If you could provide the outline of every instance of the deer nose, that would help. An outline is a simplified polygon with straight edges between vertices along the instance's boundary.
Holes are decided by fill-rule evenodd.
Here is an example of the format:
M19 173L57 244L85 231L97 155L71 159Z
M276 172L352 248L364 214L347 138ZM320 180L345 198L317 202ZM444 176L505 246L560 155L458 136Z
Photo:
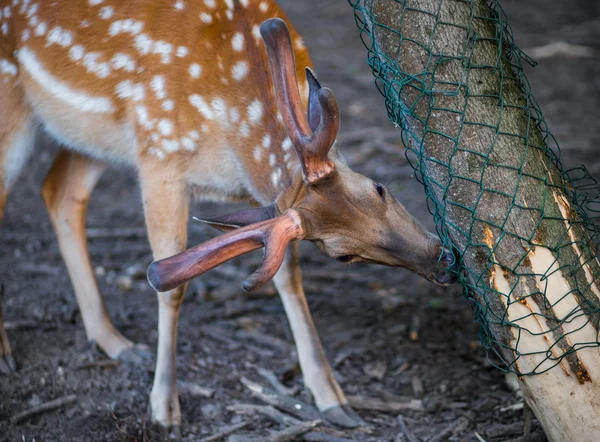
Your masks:
M448 285L453 283L457 281L458 265L458 261L456 256L450 248L444 247L440 257L437 264L438 266L438 270L435 275L435 283L442 285Z

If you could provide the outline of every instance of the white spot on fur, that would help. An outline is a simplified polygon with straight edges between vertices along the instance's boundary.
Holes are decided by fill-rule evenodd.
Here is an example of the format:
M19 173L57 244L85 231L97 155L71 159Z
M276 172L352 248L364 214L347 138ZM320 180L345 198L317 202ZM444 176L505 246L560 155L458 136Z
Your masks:
M188 55L189 51L187 47L181 46L180 46L177 48L176 55L178 58L183 58Z
M173 123L169 120L165 119L161 119L158 123L158 129L162 136L168 136L172 134L173 130Z
M214 113L216 117L220 122L224 124L228 124L228 111L227 106L225 102L222 98L218 98L213 99L211 103Z
M126 54L122 53L117 53L112 57L111 62L112 65L115 70L122 69L128 72L132 72L136 69L136 64L132 57Z
M232 123L236 123L239 121L240 117L240 115L238 109L234 107L235 108L231 108L229 113L230 115L230 119Z
M234 7L233 0L225 0L226 5L228 9L233 9Z
M281 145L281 147L284 151L288 151L292 146L292 143L289 137L286 137L283 141Z
M96 6L104 2L102 1L104 0L89 0L89 4L92 6Z
M232 38L232 47L234 51L241 52L244 48L244 37L242 33L236 32Z
M3 11L4 13L4 18L10 18L12 14L11 8L10 6L6 6ZM1 14L0 17L1 19Z
M155 93L156 97L161 100L167 98L166 87L165 89L166 84L165 77L161 75L157 75L152 78L150 85L152 89Z
M17 54L22 67L26 69L33 79L42 86L50 93L62 101L75 107L85 112L109 113L114 110L112 103L107 97L94 97L74 90L64 83L54 77L47 71L42 66L33 51L26 47L22 47Z
M260 122L263 116L263 106L260 101L255 99L250 104L247 110L249 122L254 125Z
M271 143L271 139L270 135L267 134L266 136L265 134L262 140L262 146L266 149L268 149L270 147Z
M240 126L240 135L245 138L246 138L249 136L250 132L250 128L248 124L246 122L242 122Z
M261 39L260 30L260 29L258 25L254 25L252 29L252 34L253 36L257 41Z
M86 28L89 27L91 23L90 22L89 20L85 19L80 23L80 27L82 28Z
M256 146L254 150L254 157L256 161L260 161L260 160L262 156L262 151L259 146Z
M244 8L248 6L249 2L249 0L240 0L240 3Z
M278 186L279 184L279 180L282 173L282 172L280 168L276 169L278 170L272 172L271 179L274 186Z
M264 1L259 4L259 10L264 13L268 10L268 4Z
M22 33L21 36L21 40L24 42L29 40L30 36L31 33L29 29L25 29Z
M47 37L47 47L53 44L57 44L63 47L67 47L73 45L73 37L71 32L62 28L58 26L48 32Z
M151 38L146 34L140 34L135 37L134 45L140 54L145 55L149 53L152 48L153 43Z
M235 80L239 81L241 80L247 75L248 71L248 63L244 61L240 61L235 64L232 69L232 76Z
M81 45L75 45L70 48L69 53L69 58L74 61L80 61L83 57L85 53L84 47Z
M135 83L130 80L126 80L121 82L116 85L115 91L118 97L122 99L131 99L136 102L143 100L145 97L145 90L143 85L139 83Z
M103 7L102 7L99 13L99 17L102 19L106 20L112 18L112 17L114 14L114 9L110 6L105 6Z
M233 20L233 11L232 11L228 9L228 10L225 11L225 13L226 15L229 20Z
M185 150L191 151L195 150L196 146L196 145L193 140L187 137L182 137L181 139L181 143Z
M160 149L153 147L148 150L148 151L150 154L156 157L161 160L162 160L165 158L165 154Z
M1 59L0 62L0 73L15 76L17 75L17 67L12 63L5 59Z
M203 133L207 133L209 132L209 128L208 125L204 124L202 124L201 127L201 129Z
M151 130L154 128L154 124L150 118L147 110L145 106L140 105L139 104L136 108L137 120L140 125L147 130Z
M215 8L216 5L215 0L204 0L205 5L212 9Z
M118 35L122 33L126 33L132 35L138 35L142 30L144 25L143 22L130 19L126 19L124 20L117 20L111 24L109 29L109 33L112 37Z
M272 152L269 156L269 162L270 166L274 166L276 163L276 155L273 153Z
M9 27L7 22L6 22L1 25L2 34L5 36L7 36L9 31Z
M26 17L28 18L32 18L37 12L39 8L39 4L37 3L33 5L27 10Z
M302 38L301 37L297 37L294 41L294 45L296 50L301 51L305 49L305 46Z
M211 24L213 19L211 14L205 13L201 13L200 16L200 18L204 23Z
M160 54L162 63L167 64L171 63L172 57L173 45L164 41L160 40L155 42L154 41L153 49L152 53Z
M161 104L161 108L166 111L170 111L174 109L175 105L174 106L174 101L169 99L170 100L166 100Z
M277 112L277 117L276 117L278 122L282 124L283 124L283 119L280 111Z
M46 22L41 22L43 23L39 23L35 28L34 32L35 36L41 36L45 34L46 34L48 27Z
M181 11L182 9L183 11L185 7L185 3L183 1L179 0L174 4L174 8Z
M200 65L196 63L192 63L189 68L189 73L192 78L199 78L201 74L202 70L201 66Z
M98 52L91 52L86 54L83 58L83 64L89 72L94 73L101 78L107 78L110 74L110 65L106 62L99 62L98 60L102 54Z
M164 139L162 141L162 146L165 151L169 153L175 152L178 151L180 146L178 141L174 140Z
M189 136L194 140L196 140L196 141L200 139L200 135L197 130L193 130L189 132Z
M209 119L213 119L214 115L212 111L208 105L201 96L197 94L189 95L189 100L190 104L196 108L205 118Z

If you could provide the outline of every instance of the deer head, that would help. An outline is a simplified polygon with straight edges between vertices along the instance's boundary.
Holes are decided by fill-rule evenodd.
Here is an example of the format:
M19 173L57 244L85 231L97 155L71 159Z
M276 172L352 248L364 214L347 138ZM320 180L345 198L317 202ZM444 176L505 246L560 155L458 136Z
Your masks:
M305 70L309 86L308 112L305 116L298 88L294 56L289 31L282 19L269 19L262 24L260 31L266 47L278 106L288 133L300 161L291 186L285 189L272 205L243 211L221 217L203 221L227 233L172 257L152 263L147 275L152 286L159 291L169 290L230 259L261 247L265 248L264 261L256 272L242 283L245 290L253 290L265 284L275 275L283 260L286 248L290 241L304 239L314 242L325 254L344 262L364 262L407 268L440 285L444 285L454 282L455 262L452 252L444 248L439 238L428 232L383 186L360 174L353 172L336 152L330 152L339 130L340 120L337 102L331 90L322 87L310 69Z

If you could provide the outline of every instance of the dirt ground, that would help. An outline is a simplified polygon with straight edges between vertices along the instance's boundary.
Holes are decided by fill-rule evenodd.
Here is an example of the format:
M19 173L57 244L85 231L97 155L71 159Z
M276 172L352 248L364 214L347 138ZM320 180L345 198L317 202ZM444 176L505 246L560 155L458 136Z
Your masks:
M346 265L329 260L310 244L302 246L302 264L309 303L318 329L342 387L367 425L351 431L321 426L306 435L305 440L343 440L372 441L503 441L517 439L523 434L523 412L503 373L492 367L478 341L470 307L460 295L460 287L439 288L406 271L362 265ZM141 365L110 362L88 342L52 228L39 196L39 186L56 152L53 148L39 148L11 195L0 231L0 280L4 287L4 315L19 368L17 373L0 378L0 441L143 441L159 439L159 432L147 421L146 409L154 369L153 360ZM295 352L283 309L271 286L257 294L243 294L240 281L257 265L259 254L233 261L205 275L191 286L181 313L178 360L183 419L182 440L194 442L240 422L249 424L234 435L261 439L282 427L262 415L238 414L230 408L236 404L262 404L241 382L242 377L270 386L263 374L272 372L300 399L311 403L295 363ZM350 7L345 0L284 0L280 1L306 41L322 82L336 93L343 113L340 146L355 169L388 185L414 215L431 227L421 186L415 181L384 110L383 100L374 87ZM553 56L541 59L538 67L528 71L532 87L569 167L584 162L595 175L600 176L598 110L600 91L600 3L590 0L507 0L502 2L515 32L517 43L525 50L559 40L590 47L590 56ZM102 177L89 208L90 250L100 286L115 324L128 337L155 350L157 313L155 295L145 280L145 268L151 261L137 183L133 173L112 168ZM72 394L77 396L72 404L11 425L9 417L40 403ZM192 208L192 215L226 213L234 208L201 203ZM216 234L196 223L190 224L190 246ZM415 439L403 438L397 418L399 413ZM545 441L534 420L535 440Z

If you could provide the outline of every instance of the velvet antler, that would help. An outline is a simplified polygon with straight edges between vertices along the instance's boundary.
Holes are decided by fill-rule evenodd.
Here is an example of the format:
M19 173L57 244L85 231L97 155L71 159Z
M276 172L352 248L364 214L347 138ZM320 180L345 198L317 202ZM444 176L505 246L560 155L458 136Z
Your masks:
M149 266L147 274L149 283L156 291L163 292L173 289L231 259L262 247L265 248L263 261L256 271L243 282L243 288L248 291L259 288L271 280L279 269L284 258L286 247L292 241L302 239L304 235L304 231L300 216L295 210L289 210L281 216L237 229L189 249L177 255L154 262Z
M311 71L307 70L307 79L310 87L309 112L308 121L304 114L298 88L293 49L289 30L284 21L278 18L274 18L264 21L260 28L260 32L266 47L278 106L288 133L302 164L305 180L310 184L314 184L333 173L335 165L328 157L328 153L336 138L339 128L339 110L337 102L331 90L321 87ZM315 128L317 120L319 125Z

